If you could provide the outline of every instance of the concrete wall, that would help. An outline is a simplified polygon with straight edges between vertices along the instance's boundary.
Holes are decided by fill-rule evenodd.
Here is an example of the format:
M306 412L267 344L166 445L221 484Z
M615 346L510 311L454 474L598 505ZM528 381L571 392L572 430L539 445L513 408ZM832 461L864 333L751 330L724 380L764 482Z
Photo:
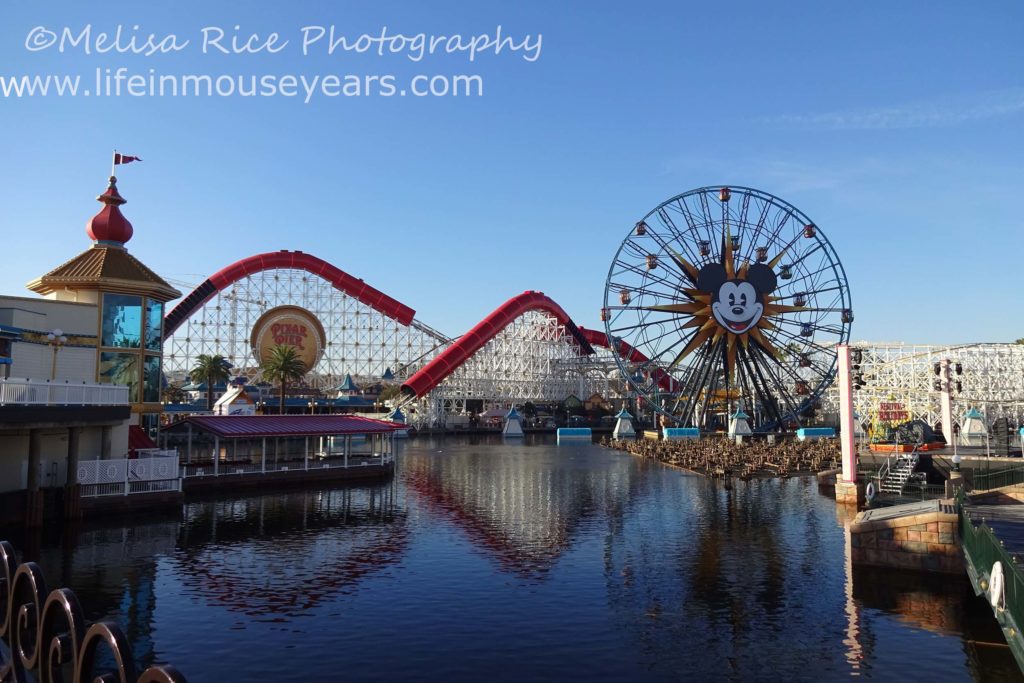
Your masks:
M68 337L82 336L93 337L97 336L98 320L97 307L93 305L59 302L50 299L15 297L0 297L0 324L38 333L46 333L58 328ZM32 343L25 341L14 341L11 350L12 364L8 370L8 376L37 379L50 379L53 375L53 348L44 343ZM57 351L56 379L91 383L96 381L96 347L65 346Z
M943 573L961 573L965 571L958 535L958 518L956 514L937 512L871 521L859 521L863 513L850 526L852 558L854 564Z
M14 341L12 345L11 363L9 376L13 378L24 378L48 380L53 372L53 350L49 345ZM58 381L68 380L75 382L96 383L96 348L64 347L58 350L55 376Z
M0 493L24 490L27 486L29 435L29 429L18 431L0 432ZM66 484L68 433L67 428L40 428L41 461L39 482L41 487L57 487ZM102 426L81 427L79 447L79 460L92 460L101 458ZM124 458L128 449L128 422L112 428L111 441L111 458Z
M99 305L100 292L89 290L58 290L46 296L45 299L66 302L75 302L95 305Z
M29 434L27 430L17 433L0 433L0 493L21 490L27 488ZM65 483L67 447L67 429L40 429L41 454L39 483L41 487L61 486Z
M27 483L26 476L27 472L28 432L22 433L0 433L0 493L25 489Z
M29 330L47 332L59 327L67 335L81 335L96 336L98 327L98 313L96 305L55 301L50 299L22 297L0 297L0 323Z

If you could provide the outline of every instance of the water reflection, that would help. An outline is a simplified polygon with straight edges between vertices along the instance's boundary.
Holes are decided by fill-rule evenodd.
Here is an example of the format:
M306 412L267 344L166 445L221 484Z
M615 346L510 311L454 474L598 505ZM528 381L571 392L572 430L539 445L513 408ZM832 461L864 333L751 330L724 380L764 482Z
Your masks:
M606 552L606 576L611 611L621 619L623 632L629 633L644 655L646 668L671 675L763 677L768 666L793 673L811 665L819 678L849 673L838 644L843 634L837 617L841 613L842 583L835 562L842 552L841 534L821 526L822 506L812 479L755 480L728 485L688 476L683 482L668 480L655 497L669 508L685 510L684 515L664 515L627 525L620 534L609 537Z
M909 627L941 635L960 636L967 667L975 680L1020 681L1024 679L989 607L983 598L975 597L967 580L956 577L906 572L895 572L873 567L855 567L852 574L855 600L862 609L880 612Z
M696 679L763 680L838 680L857 675L888 679L1019 680L1020 676L986 606L974 598L962 576L928 581L917 575L853 570L844 511L819 493L814 478L736 482L728 486L595 446L558 447L542 440L475 443L450 439L404 445L395 477L390 483L188 501L178 518L92 526L44 541L39 557L51 582L74 587L89 618L116 617L129 634L140 662L171 661L194 682L264 678L277 680L396 679L464 681Z
M157 557L173 552L178 525L176 520L158 520L132 527L96 527L71 530L59 544L44 546L37 557L50 587L71 586L79 597L84 614L89 621L116 616L133 646L136 658L141 661L152 662L155 648L152 634L157 604L155 582Z
M550 443L529 439L524 443L502 444L498 441L471 449L444 449L450 442L434 440L404 454L401 469L402 483L424 507L461 529L478 549L494 559L500 568L523 577L541 578L571 546L574 535L585 521L599 517L617 518L644 480L643 470L627 459L616 458L600 469L590 463L591 447L580 448L566 447L551 452Z
M172 557L174 573L180 578L188 594L211 605L218 605L252 616L274 615L279 619L297 617L335 595L352 591L363 578L400 560L409 538L406 509L396 501L394 484L368 488L349 488L190 503L185 506L177 550Z

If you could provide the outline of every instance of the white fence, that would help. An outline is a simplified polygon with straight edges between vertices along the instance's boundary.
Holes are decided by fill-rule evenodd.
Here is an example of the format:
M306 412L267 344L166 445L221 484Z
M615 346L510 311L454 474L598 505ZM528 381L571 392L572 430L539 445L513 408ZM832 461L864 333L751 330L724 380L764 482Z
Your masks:
M179 460L175 451L163 451L172 455L131 459L94 460L79 462L77 477L82 497L92 497L112 495L126 495L164 491L180 491Z
M96 405L118 406L129 405L128 387L124 385L100 384L90 384L82 382L39 380L24 378L0 379L0 406L9 405Z

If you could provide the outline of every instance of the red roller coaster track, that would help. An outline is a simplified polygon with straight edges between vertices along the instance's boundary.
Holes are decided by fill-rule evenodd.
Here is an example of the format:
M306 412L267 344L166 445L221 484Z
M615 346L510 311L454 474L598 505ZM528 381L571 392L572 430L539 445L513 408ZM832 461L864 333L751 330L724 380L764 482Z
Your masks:
M649 362L649 358L644 354L624 341L620 339L613 350L607 335L603 332L580 327L579 330L585 339L591 344L612 350L630 362L640 364ZM655 369L654 376L659 386L667 391L676 391L677 383L667 373L660 369Z
M404 395L420 397L428 393L518 317L531 310L543 311L555 317L574 338L584 354L594 353L590 343L561 307L542 292L527 291L508 300L421 369L402 385Z
M165 318L164 335L168 337L190 316L219 292L246 276L266 270L282 268L300 269L323 278L339 290L404 325L409 325L413 320L415 313L413 309L390 297L318 257L298 251L283 251L259 254L240 260L222 269L201 284L181 301Z
M252 274L273 269L300 269L323 278L339 290L404 325L412 324L416 311L318 257L298 251L281 251L250 256L221 269L189 293L164 319L164 337L172 335L183 322L217 294L236 282ZM583 354L594 353L591 344L611 348L605 333L578 327L557 303L541 292L527 291L508 300L404 383L401 389L405 395L419 397L428 393L518 317L531 310L543 311L553 316L573 337ZM647 363L647 357L620 339L615 351L633 363ZM659 369L656 379L663 388L669 389L674 382Z

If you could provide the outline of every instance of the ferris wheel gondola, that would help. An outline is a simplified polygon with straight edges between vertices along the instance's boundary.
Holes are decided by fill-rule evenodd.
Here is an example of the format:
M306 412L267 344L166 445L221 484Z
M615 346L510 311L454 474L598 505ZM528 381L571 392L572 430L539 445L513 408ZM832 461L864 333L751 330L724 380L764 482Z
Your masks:
M746 409L759 431L798 426L835 376L835 344L848 342L853 313L846 276L836 252L820 228L797 208L767 193L748 188L716 186L691 190L660 204L635 225L616 252L606 282L601 316L609 339L621 339L640 351L647 360L640 363L617 357L618 368L646 405L676 423L711 429L723 411Z

